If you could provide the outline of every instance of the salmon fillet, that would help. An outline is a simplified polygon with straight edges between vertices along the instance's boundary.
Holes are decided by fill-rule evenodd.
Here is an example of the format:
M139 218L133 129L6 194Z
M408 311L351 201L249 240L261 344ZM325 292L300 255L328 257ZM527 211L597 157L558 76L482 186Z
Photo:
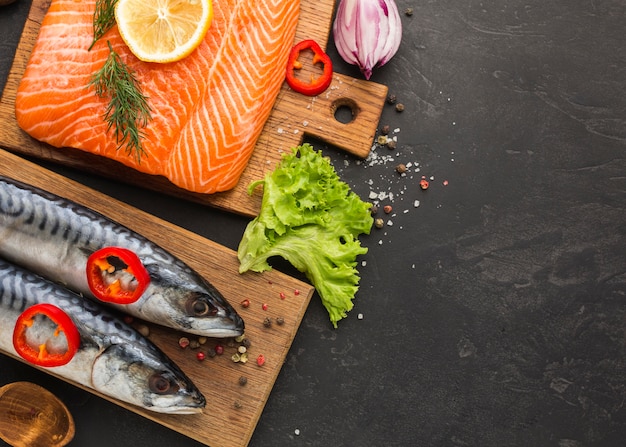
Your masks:
M245 168L283 82L287 57L292 46L299 13L299 0L213 0L214 18L205 39L190 56L170 64L142 63L131 53L114 27L88 52L93 36L93 19L95 0L53 0L41 26L39 35L16 96L16 115L19 126L32 137L55 147L71 147L113 159L144 173L164 176L180 188L199 193L213 193L233 188ZM88 84L93 74L101 68L109 53L107 41L135 73L152 109L152 119L144 129L145 137L142 142L145 153L138 162L136 157L118 146L113 129L108 130L103 118L108 100L98 97Z

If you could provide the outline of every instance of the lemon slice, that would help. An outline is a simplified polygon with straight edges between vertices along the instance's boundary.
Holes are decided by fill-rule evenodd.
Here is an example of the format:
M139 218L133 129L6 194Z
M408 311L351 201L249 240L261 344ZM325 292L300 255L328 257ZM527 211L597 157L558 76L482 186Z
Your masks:
M118 0L115 9L115 16L119 31L121 36L135 56L142 61L164 63L177 61L189 55L203 40L211 24L213 13L211 0Z

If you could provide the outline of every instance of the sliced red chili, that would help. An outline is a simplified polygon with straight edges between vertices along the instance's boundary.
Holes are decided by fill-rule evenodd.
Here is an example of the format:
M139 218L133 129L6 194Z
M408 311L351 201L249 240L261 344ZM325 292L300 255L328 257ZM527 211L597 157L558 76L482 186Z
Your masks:
M138 300L149 284L150 280L149 274L139 258L133 251L119 247L106 247L93 253L88 259L86 269L87 278L90 289L96 298L102 301L120 304L129 304Z
M41 303L29 307L19 316L14 328L13 337L13 344L16 351L22 358L36 365L44 367L52 367L65 365L73 358L80 345L80 335L76 326L70 317L59 307L46 303ZM62 332L65 340L59 337Z
M332 81L333 68L331 59L314 40L308 39L300 42L293 47L291 51L288 59L286 75L286 80L289 86L295 91L304 95L313 96L319 95L329 87ZM319 77L315 78L311 75L311 81L307 82L297 77L295 71L303 68L303 64L299 60L300 53L307 49L313 51L313 57L312 62L314 65L320 63L323 65L323 72Z

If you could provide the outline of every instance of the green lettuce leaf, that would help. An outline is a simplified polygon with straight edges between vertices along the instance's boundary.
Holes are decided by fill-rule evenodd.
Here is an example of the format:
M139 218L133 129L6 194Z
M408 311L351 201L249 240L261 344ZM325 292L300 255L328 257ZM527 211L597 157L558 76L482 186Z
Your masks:
M272 269L268 262L269 257L280 256L306 275L318 292L334 327L352 309L360 278L356 265L357 256L367 253L367 248L362 247L358 238L360 234L369 234L373 223L369 203L363 202L338 176L330 161L308 144L303 144L284 156L276 169L262 180L252 183L249 188L250 194L259 185L263 184L263 196L260 214L248 224L238 248L239 268L240 273L247 271L263 272Z

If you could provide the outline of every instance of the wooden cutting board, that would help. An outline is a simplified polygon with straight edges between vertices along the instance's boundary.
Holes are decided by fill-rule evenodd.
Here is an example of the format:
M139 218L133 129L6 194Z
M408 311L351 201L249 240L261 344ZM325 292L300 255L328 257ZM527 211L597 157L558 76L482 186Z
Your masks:
M142 234L179 257L215 285L238 311L246 323L246 335L252 343L248 351L250 359L246 364L235 363L230 359L240 344L230 345L226 342L210 338L203 348L214 347L218 341L226 345L225 354L201 361L196 358L197 350L181 349L178 344L181 333L151 325L149 338L182 368L207 398L207 407L202 415L160 415L111 400L117 404L212 447L242 447L248 444L314 291L313 287L278 271L238 274L239 263L235 252L183 229L127 205L22 159L16 155L0 150L0 174L36 186L85 205ZM260 353L265 356L266 362L261 368L254 361ZM250 300L251 306L243 309L239 303L246 298ZM269 329L263 323L267 316L274 322ZM244 387L237 382L244 375L248 381ZM276 325L276 317L284 317L284 324ZM268 304L267 310L262 309L263 302Z
M247 187L251 182L264 177L265 173L273 169L283 153L300 144L306 135L319 139L362 158L369 154L388 90L386 86L335 73L330 88L320 96L311 98L294 92L284 84L275 103L272 113L266 124L247 167L236 187L228 192L209 195L191 193L178 188L162 177L141 174L114 161L72 149L57 149L33 139L18 127L14 114L16 92L38 34L40 25L51 0L33 0L32 5L0 103L0 145L16 153L43 159L128 183L162 192L248 216L257 216L261 201L261 191L256 191L252 197L247 194ZM323 49L327 47L335 0L301 0L301 11L295 41L311 38L316 40ZM335 113L340 107L352 110L353 119L348 123L343 123L335 118Z

